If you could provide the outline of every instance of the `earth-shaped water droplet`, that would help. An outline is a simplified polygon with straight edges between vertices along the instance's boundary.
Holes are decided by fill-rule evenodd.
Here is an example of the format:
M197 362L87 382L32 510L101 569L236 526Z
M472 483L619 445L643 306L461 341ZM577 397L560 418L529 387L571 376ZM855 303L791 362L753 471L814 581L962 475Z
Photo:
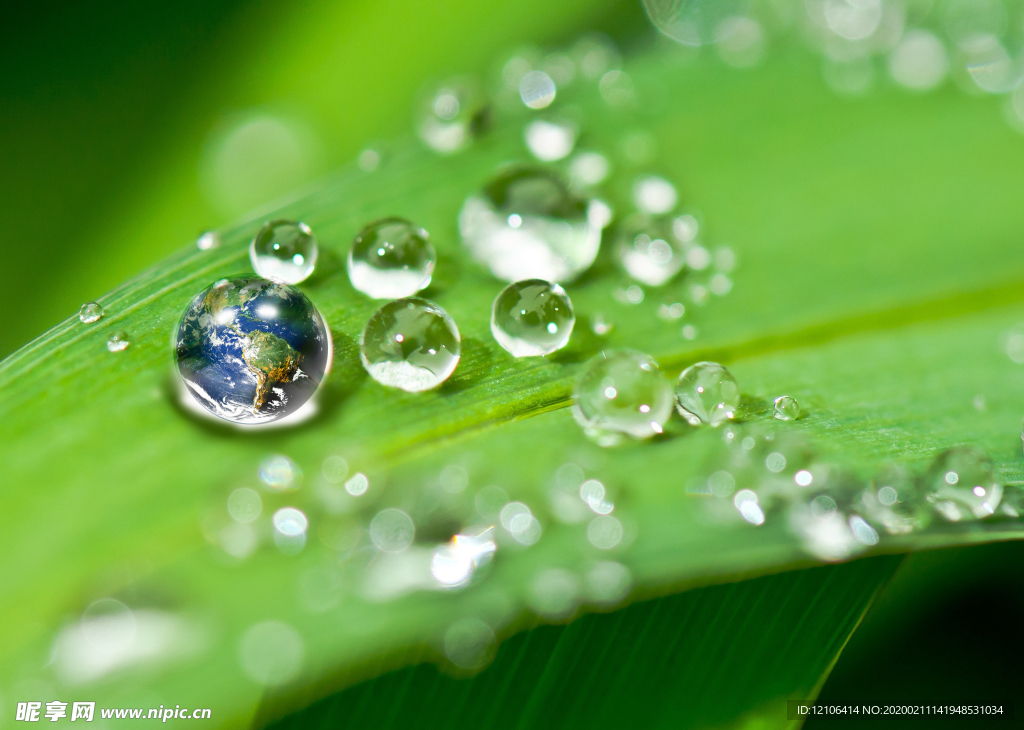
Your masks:
M984 454L968 447L955 447L942 452L932 464L926 476L926 482L929 492L927 498L946 519L954 522L984 518L994 514L1000 503L1003 492L1003 485L994 473L992 463Z
M575 321L571 300L561 286L543 280L531 279L510 284L495 298L492 309L491 331L497 342L515 357L541 356L550 354L562 348L568 343Z
M317 240L308 226L304 223L284 220L274 220L265 224L256 235L250 245L250 258L254 271L261 277L288 284L296 284L305 280L313 273L318 255Z
M728 420L733 419L740 404L740 393L736 380L723 365L713 362L699 362L685 369L680 375L675 388L678 410L692 425L708 424L714 426L720 425Z
M488 267L497 278L511 282L527 279L541 279L554 282L571 281L592 264L598 252L602 230L611 217L607 205L597 200L588 201L575 195L555 172L535 167L515 167L500 173L479 193L467 199L459 216L459 227L463 241L475 259Z
M777 397L774 401L774 408L773 417L778 420L785 421L797 420L801 413L799 404L793 396L785 395Z
M666 216L648 216L643 214L631 216L624 221L618 233L616 251L621 266L633 279L650 286L660 286L668 282L682 270L686 262L686 252L683 241L677 236L673 219Z
M450 376L458 364L461 350L460 334L454 321L443 308L427 300L413 297L390 302L375 313L365 327L360 344L361 361L368 372L378 383L410 392L424 391L438 386Z
M373 298L384 299L394 299L411 296L427 287L430 283L436 260L436 253L429 241L427 231L402 218L393 217L376 221L368 225L356 236L348 256L348 271L350 280L355 288Z
M309 400L325 375L331 354L331 342L327 328L320 315L306 296L293 287L250 275L220 280L198 294L186 308L178 326L176 342L176 363L183 382L196 401L216 416L239 424L255 424L273 421L292 413Z
M105 312L102 306L95 302L86 302L81 307L79 311L79 318L81 322L87 324L95 322L102 318Z
M622 434L638 438L648 438L663 431L663 425L671 415L673 400L671 385L661 372L654 360L644 353L632 350L617 350L602 354L591 362L575 385L573 414L588 434L603 445L612 445L620 440Z
M450 154L462 149L476 137L485 131L490 121L490 107L479 82L471 77L462 77L448 80L424 96L420 106L417 132L423 142L440 154Z
M122 330L118 330L109 336L106 345L109 352L119 352L128 348L130 344L130 341L126 332Z

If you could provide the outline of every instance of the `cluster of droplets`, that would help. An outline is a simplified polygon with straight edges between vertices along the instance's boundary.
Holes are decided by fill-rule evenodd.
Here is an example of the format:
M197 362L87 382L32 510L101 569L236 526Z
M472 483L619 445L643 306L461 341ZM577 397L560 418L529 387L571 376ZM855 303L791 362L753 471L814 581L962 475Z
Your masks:
M770 45L769 30L797 35L822 56L822 73L827 84L839 95L864 95L877 85L879 75L885 74L898 86L917 94L936 90L950 79L966 93L1003 96L1005 117L1012 127L1024 133L1024 76L1020 51L1020 27L1009 8L998 0L937 3L909 3L898 0L809 0L805 2L753 4L742 0L643 0L652 24L663 34L685 46L713 45L724 62L735 67L756 66L764 59Z

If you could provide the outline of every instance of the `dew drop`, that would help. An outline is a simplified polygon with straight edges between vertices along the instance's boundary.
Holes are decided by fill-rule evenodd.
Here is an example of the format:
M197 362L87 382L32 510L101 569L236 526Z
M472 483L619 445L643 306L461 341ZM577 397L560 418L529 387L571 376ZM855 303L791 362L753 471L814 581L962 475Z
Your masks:
M265 224L256 235L250 245L250 260L254 270L259 276L286 284L296 284L305 280L313 273L318 255L318 247L317 240L308 226L304 223L285 220L274 220Z
M417 133L426 145L442 154L451 154L464 148L476 137L485 131L490 121L490 107L478 80L471 77L460 77L444 83L425 96L420 106Z
M611 515L603 515L593 518L587 528L587 538L591 545L600 550L609 550L617 546L622 540L624 532L621 522L615 517Z
M940 454L932 464L926 476L928 490L927 499L943 517L952 522L964 521L984 518L994 514L999 505L1003 492L1003 486L994 473L991 461L978 451L964 447L955 447Z
M622 268L634 279L649 286L662 286L678 274L686 264L686 253L682 242L676 234L672 219L662 216L634 215L624 221L618 232L616 252Z
M357 164L359 168L366 172L374 172L378 167L381 160L381 156L379 152L370 148L368 148L361 151L357 158Z
M420 392L437 387L451 375L459 361L461 349L460 333L454 321L443 308L427 300L415 297L396 300L385 305L370 318L360 339L360 355L363 366L375 380L383 385L411 392Z
M298 675L303 663L305 652L304 643L300 634L291 626L279 621L273 620L256 624L250 627L242 637L239 648L239 655L242 668L248 677L260 685L274 686L286 684Z
M500 173L479 193L468 198L460 212L459 227L463 242L476 260L488 267L497 278L511 282L527 279L541 279L553 282L571 281L592 264L598 252L602 230L610 218L610 211L602 201L584 199L573 194L558 175L546 169L533 167L515 167Z
M517 542L527 546L535 544L541 538L542 530L540 523L533 515L528 506L521 502L510 502L502 507L499 515L499 519L502 525Z
M278 510L274 513L272 522L276 531L282 535L289 537L297 537L305 534L309 525L308 519L303 512L293 507L285 507Z
M390 553L402 552L412 544L415 533L415 526L411 517L405 512L396 508L389 508L383 510L376 515L370 523L369 534L371 542L382 551Z
M778 473L785 469L787 462L785 455L779 452L770 452L765 460L765 465L768 470L773 473Z
M744 520L754 525L762 525L765 521L765 516L762 508L759 503L759 499L756 493L749 489L744 489L737 492L733 499L733 504Z
M598 152L581 152L572 159L569 166L569 179L578 188L589 188L600 184L607 179L612 168L606 156Z
M907 31L889 57L889 71L894 80L902 86L913 91L928 91L941 84L947 73L949 64L946 50L941 40L929 31L921 29Z
M551 105L555 98L557 89L554 81L547 73L537 70L532 70L523 75L519 83L519 91L523 104L532 109L542 109Z
M492 661L496 651L497 640L491 627L482 621L472 618L463 618L452 624L444 634L444 652L449 661L461 670L477 671L485 667Z
M647 438L663 432L663 425L670 418L672 406L672 389L653 359L643 353L632 350L618 350L605 353L593 359L577 382L574 391L574 415L587 434L603 445L612 445L619 442L623 434L637 438ZM608 392L614 392L614 397L608 397Z
M699 362L685 369L680 375L675 387L675 392L678 411L693 425L706 424L716 426L734 418L740 404L740 392L736 380L726 368L719 363L709 362Z
M382 299L394 299L412 296L430 284L436 261L436 254L425 230L402 218L393 217L376 221L366 226L356 237L349 252L347 264L350 281L356 289L373 298Z
M106 345L109 352L119 352L128 348L130 344L127 333L122 330L118 330L109 336Z
M205 232L198 237L196 241L197 248L204 251L218 248L221 244L221 239L220 234L216 231L211 230Z
M605 605L614 605L627 597L632 586L633 580L630 570L623 564L613 561L601 561L594 564L592 568L588 570L585 576L585 583L587 598L592 601Z
M550 568L537 574L531 584L528 596L528 603L536 613L550 620L559 620L567 618L575 611L580 591L579 579L572 573L562 568Z
M545 162L551 162L563 159L571 153L576 142L577 130L574 124L564 121L538 119L529 123L524 130L524 139L529 150L538 160Z
M246 524L250 523L258 518L262 510L262 502L258 493L254 490L246 487L233 490L227 499L227 510L232 519L239 523Z
M796 399L788 395L778 396L774 401L774 410L773 417L778 420L785 421L789 421L796 420L800 415L800 407Z
M90 324L96 322L104 316L104 310L102 306L95 302L86 302L81 307L79 311L79 318L82 323Z
M516 357L544 356L563 348L569 341L575 322L575 317L570 299L562 287L543 280L531 279L510 284L495 298L492 308L491 331L496 341L507 351Z
M447 543L436 548L431 559L431 574L441 587L454 588L466 585L470 582L477 569L490 562L497 548L494 539L494 527L488 527L477 532L469 534L457 534Z
M348 463L342 456L332 455L325 458L322 464L321 470L322 474L327 481L336 484L344 482L349 472L349 467Z
M291 459L283 455L273 455L265 459L260 463L258 471L259 478L271 491L280 492L298 488L301 482L302 471Z
M362 496L368 491L370 484L368 477L360 472L358 472L344 482L344 490L350 495L356 497Z
M695 339L698 335L698 331L696 327L688 324L689 325L684 325L681 329L681 334L684 339L691 341Z
M633 186L633 196L634 204L640 212L652 215L660 215L669 213L676 206L678 195L675 186L666 179L656 176L648 176L638 179Z

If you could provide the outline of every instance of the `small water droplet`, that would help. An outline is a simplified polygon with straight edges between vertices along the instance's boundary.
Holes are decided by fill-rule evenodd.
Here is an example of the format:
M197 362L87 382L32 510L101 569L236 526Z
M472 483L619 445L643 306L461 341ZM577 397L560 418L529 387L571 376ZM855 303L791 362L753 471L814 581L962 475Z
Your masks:
M357 472L352 477L345 481L344 486L345 491L350 495L356 497L362 496L368 491L370 484L368 477L361 472Z
M687 0L683 3L676 0L643 0L643 4L651 21L660 32L679 43L688 46L698 46L714 42L716 38L716 31L724 20L731 17L743 16L750 0Z
M286 284L296 284L305 280L313 273L318 256L318 247L317 240L308 226L304 223L285 220L274 220L265 224L256 235L250 245L250 260L254 270L259 276Z
M586 573L585 580L587 598L591 601L605 605L614 605L627 597L632 586L633 581L631 572L626 566L614 561L599 561Z
M681 328L681 334L684 339L691 341L695 339L698 335L698 331L696 327L689 324L685 325Z
M487 266L497 278L511 282L529 279L540 279L553 282L569 282L591 266L598 252L602 230L610 218L607 206L600 201L583 199L572 192L557 174L543 168L515 167L500 173L479 194L468 197L460 213L459 227L463 242L476 260Z
M669 213L676 206L678 199L678 194L674 185L664 178L657 176L649 176L638 179L633 185L633 196L634 204L641 213L652 215L660 215Z
M436 260L436 254L425 230L402 218L393 217L376 221L364 227L356 237L349 252L347 263L350 281L356 289L373 298L382 299L394 299L411 296L425 288L430 284Z
M325 479L330 482L336 484L343 483L348 475L349 471L349 467L348 463L342 456L332 455L325 458L322 464L321 471Z
M122 330L118 330L109 336L106 345L109 352L119 352L124 350L129 347L130 343L127 333Z
M720 57L725 63L736 68L748 68L758 65L765 55L765 34L760 23L753 18L745 15L728 16L716 26L714 32L715 43Z
M602 76L599 83L599 91L605 102L612 106L624 106L629 104L634 100L635 90L632 78L625 72L618 69L613 69Z
M369 534L371 542L379 549L385 552L394 553L403 551L412 544L415 533L415 526L411 517L405 512L396 508L388 508L379 512L370 523Z
M469 671L477 671L485 667L492 661L496 651L497 640L491 627L482 621L474 618L463 618L452 624L445 633L444 640L445 655L457 668Z
M262 502L258 493L254 490L246 487L233 490L227 499L227 510L232 519L239 523L246 524L250 523L258 518L262 510Z
M726 296L732 289L733 283L731 278L722 273L715 273L710 279L708 283L708 288L711 293L717 296Z
M584 189L599 185L607 179L612 168L606 156L598 152L582 152L573 158L569 167L569 179L575 187Z
M622 268L634 279L650 286L662 286L682 270L686 262L686 252L671 219L663 216L634 215L626 219L619 228L616 251Z
M684 316L686 310L684 305L678 301L673 303L664 303L659 306L658 313L659 318L670 321L678 319Z
M598 313L594 315L591 324L591 328L594 333L599 336L605 336L613 329L614 325L606 319L603 314Z
M784 395L777 397L774 401L774 410L773 417L778 420L785 421L789 421L796 420L800 415L800 407L796 399L788 395Z
M528 596L528 603L536 613L550 620L561 620L569 617L575 611L580 591L579 579L572 573L562 568L549 568L537 574L531 584Z
M308 519L303 512L293 507L285 507L276 511L273 517L273 524L276 531L281 534L287 537L295 537L306 534L309 524Z
M694 245L689 248L686 253L686 262L687 266L695 271L702 271L710 265L711 261L711 253L705 248L698 245Z
M444 154L451 154L464 148L476 137L486 130L490 122L490 106L478 80L471 77L462 77L446 81L422 99L417 132L422 140L435 151Z
M497 342L507 351L516 357L544 356L563 348L569 341L575 322L575 317L570 299L561 286L537 279L531 279L510 284L495 299L492 307L491 332Z
M663 426L671 415L672 399L671 386L662 374L655 361L645 354L632 350L618 350L606 353L593 359L576 384L574 392L574 416L588 434L602 445L612 445L620 440L622 433L637 438L648 438L663 431Z
M794 482L801 487L806 487L811 485L814 480L813 473L808 470L798 470L794 476ZM893 493L895 495L894 490Z
M953 522L985 518L995 513L1003 493L1003 486L994 473L990 460L978 451L964 447L955 447L940 454L933 463L925 477L929 491L927 498L946 519Z
M600 550L609 550L617 546L622 540L624 532L621 522L615 517L611 515L600 515L591 520L587 528L587 538L591 545Z
M708 424L714 426L718 426L735 417L740 404L740 391L735 379L723 365L712 362L700 362L686 368L680 375L675 388L678 411L693 425Z
M370 148L368 148L361 151L357 158L357 164L359 168L366 172L374 172L378 167L381 160L381 156L379 152Z
M577 127L569 121L537 119L529 123L524 130L524 139L529 150L537 159L547 163L563 159L571 153L575 144L577 136Z
M508 496L504 489L494 485L489 485L479 490L474 498L474 507L477 513L482 519L493 522L499 519L500 511L508 502Z
M768 454L765 460L765 465L768 470L773 473L778 473L785 469L787 462L785 455L779 452L773 452Z
M477 532L455 535L448 543L439 546L434 550L431 562L431 575L443 588L454 588L464 586L470 582L477 569L490 562L497 548L494 539L494 527L488 527Z
M923 29L913 29L906 32L890 56L888 64L890 74L897 83L913 91L928 91L940 85L945 78L949 67L948 55L942 41L932 33Z
M729 273L736 267L736 256L733 250L727 247L717 247L713 253L713 261L715 268L722 272Z
M95 302L86 302L81 307L79 311L79 318L82 323L90 324L95 322L104 316L104 310L102 306Z
M510 502L502 507L499 516L501 524L518 543L529 546L534 544L540 539L542 532L541 524L533 515L528 506L521 502Z
M205 232L198 237L196 241L197 248L204 251L218 248L221 244L221 236L217 231L211 230Z
M301 484L302 470L289 457L282 455L274 455L265 459L260 463L258 473L260 480L272 491L279 492L298 488Z
M532 70L524 74L519 83L519 91L523 104L532 109L542 109L548 107L555 99L557 90L555 82L547 73L537 70Z
M644 298L644 294L643 289L636 285L631 285L624 289L618 288L613 291L613 297L618 301L624 304L631 305L637 305L643 302Z
M461 350L461 337L455 322L443 308L427 300L413 297L390 302L375 313L366 325L360 341L360 353L363 366L375 380L383 385L411 392L421 392L438 386L450 376L458 364Z
M286 684L298 676L304 660L305 648L301 635L291 625L275 620L254 624L242 636L239 648L241 667L249 678L261 685L274 686Z

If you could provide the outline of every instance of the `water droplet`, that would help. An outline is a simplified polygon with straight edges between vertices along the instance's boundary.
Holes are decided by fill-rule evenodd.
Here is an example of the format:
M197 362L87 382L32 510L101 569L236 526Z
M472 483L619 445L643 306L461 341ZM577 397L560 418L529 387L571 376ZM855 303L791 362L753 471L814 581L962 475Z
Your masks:
M658 315L661 318L669 321L678 319L684 316L686 310L684 305L678 301L673 303L664 303L659 306Z
M420 107L420 120L417 126L418 135L430 147L441 154L450 154L462 149L488 128L490 120L490 107L478 81L471 77L460 77L446 82L424 97Z
M617 546L622 540L624 532L621 522L615 517L611 515L601 515L593 519L589 524L587 530L588 541L596 548L602 550L609 550Z
M196 241L197 248L204 251L218 248L221 244L221 239L220 234L216 231L211 230L205 232L198 237Z
M442 587L451 588L463 586L469 583L477 569L490 561L497 549L494 540L494 527L489 527L474 534L457 534L447 543L438 547L434 550L431 562L431 575Z
M318 247L316 239L309 227L304 223L285 220L274 220L265 224L256 235L250 245L250 260L254 270L259 276L286 284L296 284L305 280L313 273L318 255Z
M941 84L947 73L949 64L946 50L941 40L928 30L914 29L907 32L889 57L889 71L894 80L899 84L913 91L928 91Z
M301 484L302 470L291 459L283 455L274 455L265 459L260 463L258 473L260 480L272 491L279 492L298 488Z
M606 489L603 483L595 479L589 479L582 482L579 488L579 495L583 502L595 513L601 515L609 515L614 509L614 504L606 499Z
M532 109L542 109L547 107L554 101L557 89L554 81L547 73L537 70L533 70L524 74L519 83L519 91L523 104Z
M717 296L726 296L732 289L733 283L729 276L722 273L715 273L709 281L708 288L711 293Z
M999 505L1003 492L1003 486L994 473L990 460L981 453L967 447L955 447L940 454L933 463L925 477L929 491L927 498L946 519L953 522L967 520L980 519L994 514Z
M684 339L691 341L695 339L698 335L698 331L696 327L688 324L689 325L684 325L681 329L681 333Z
M322 464L321 471L325 479L330 482L336 484L344 482L349 472L349 467L348 463L342 456L332 455L325 458Z
M675 186L666 179L656 176L648 176L638 179L633 186L633 197L634 203L640 212L652 215L662 215L670 212L677 204L678 196Z
M541 538L542 530L540 523L533 515L528 506L521 502L510 502L500 509L499 519L502 525L517 542L527 546L535 544Z
M733 503L736 508L744 519L751 524L756 525L762 525L765 521L765 515L759 503L759 499L756 493L749 489L744 489L737 492L733 499Z
M602 230L609 218L607 206L596 199L588 201L573 194L558 175L542 168L516 167L500 173L480 193L467 199L459 216L459 227L463 241L475 259L488 267L497 278L511 282L527 279L541 279L554 282L571 281L593 263L598 251Z
M628 218L619 229L617 251L619 260L624 270L634 279L650 286L660 286L671 280L685 266L686 254L682 242L676 234L672 219L661 216L634 215Z
M765 458L765 465L768 470L773 473L780 473L786 466L787 460L784 454L777 452L772 452Z
M405 512L396 508L389 508L383 510L376 515L370 523L369 534L371 542L379 549L385 552L394 553L403 551L412 544L415 533L415 526L411 517Z
M508 502L508 496L506 492L498 486L492 485L481 488L474 497L474 506L477 512L484 520L493 522L499 519L500 511Z
M651 21L660 32L683 45L698 46L715 41L715 31L726 18L744 15L750 0L643 0L644 7Z
M492 308L491 331L495 339L503 348L516 357L542 356L550 354L564 347L569 341L575 322L571 301L561 286L543 280L531 279L510 284L495 298Z
M106 345L109 352L119 352L128 348L130 344L127 333L123 330L118 330L109 336Z
M179 374L195 400L212 414L235 423L250 424L271 422L293 413L308 402L326 374L332 354L330 334L320 315L306 296L293 287L251 276L219 280L193 298L181 318L177 332L176 357Z
M988 93L999 94L1012 91L1021 79L1018 67L998 38L992 35L982 34L969 37L959 45L966 56L966 70L978 88Z
M550 620L561 620L569 617L575 610L580 591L579 581L573 573L560 568L550 568L537 574L530 586L528 597L528 603L533 610L540 615Z
M849 520L849 526L854 536L857 540L865 545L869 546L877 544L879 540L878 533L863 518L858 515L852 515Z
M402 218L392 217L370 223L356 236L349 253L347 262L350 281L356 289L373 298L382 299L394 299L411 296L425 288L430 284L436 260L436 253L429 241L427 232Z
M672 389L653 359L642 353L632 350L616 350L593 359L576 384L574 392L574 416L588 434L602 445L610 445L619 442L621 433L637 438L648 438L663 431L663 426L670 416L672 407Z
M247 524L252 522L258 518L262 510L262 502L258 493L252 489L244 487L233 490L227 499L227 509L230 516L238 523Z
M291 626L280 621L272 620L256 624L250 627L241 638L239 653L242 668L248 677L260 685L273 686L285 684L298 676L304 659L305 649L301 635Z
M723 365L712 362L699 362L685 369L680 375L675 388L678 411L693 425L707 424L717 426L735 417L740 404L740 391L735 379Z
M798 486L803 487L810 486L813 482L813 475L811 471L807 470L798 470L794 476L794 481ZM895 495L894 490L893 493Z
M280 551L286 554L293 555L302 551L306 542L306 535L309 525L308 519L302 511L293 507L285 507L276 511L272 518L275 543Z
M370 148L368 148L361 151L357 158L357 164L359 168L366 172L374 172L378 167L381 160L381 156L379 152Z
M730 272L735 268L736 262L736 257L735 253L731 248L725 247L719 247L714 250L713 259L715 268L723 272ZM677 221L685 216L680 216Z
M524 139L529 150L539 161L550 162L560 160L566 157L571 153L576 141L577 129L575 125L566 121L537 119L529 123L524 130Z
M626 566L614 561L599 561L587 572L585 578L586 593L589 600L604 605L614 605L627 597L632 586L633 581L631 572Z
M79 318L82 323L90 324L95 322L102 318L105 312L102 306L95 302L86 302L81 307L79 311Z
M774 418L783 421L789 421L796 420L800 415L800 407L796 399L788 395L778 396L774 401Z
M599 185L608 178L611 168L609 161L603 154L596 152L582 152L574 157L569 166L569 177L574 186L584 189Z
M368 490L370 483L368 477L360 471L344 482L344 490L350 495L356 497L364 495Z
M410 392L421 392L438 386L450 376L458 364L461 350L460 334L454 321L443 308L427 300L413 297L390 302L377 311L369 320L361 337L360 353L363 366L376 381L386 386L397 388Z
M636 305L642 303L645 295L643 289L636 285L631 285L625 289L619 288L613 289L613 297L618 301L624 304L631 305Z
M614 324L607 320L603 314L599 313L594 315L591 324L591 328L594 333L599 336L605 336L613 329Z
M719 56L726 64L738 68L748 68L758 65L765 55L765 34L760 23L752 17L741 15L727 17L718 24L714 31L714 37Z
M480 670L492 661L496 651L496 638L492 629L485 622L472 618L463 618L452 624L444 634L444 649L446 657L458 668L470 671Z
M727 498L734 493L736 482L734 477L729 471L720 470L711 474L707 480L707 488L710 493L719 498Z
M695 271L702 271L710 265L711 261L711 255L704 247L697 245L689 247L686 253L686 262L687 266Z

